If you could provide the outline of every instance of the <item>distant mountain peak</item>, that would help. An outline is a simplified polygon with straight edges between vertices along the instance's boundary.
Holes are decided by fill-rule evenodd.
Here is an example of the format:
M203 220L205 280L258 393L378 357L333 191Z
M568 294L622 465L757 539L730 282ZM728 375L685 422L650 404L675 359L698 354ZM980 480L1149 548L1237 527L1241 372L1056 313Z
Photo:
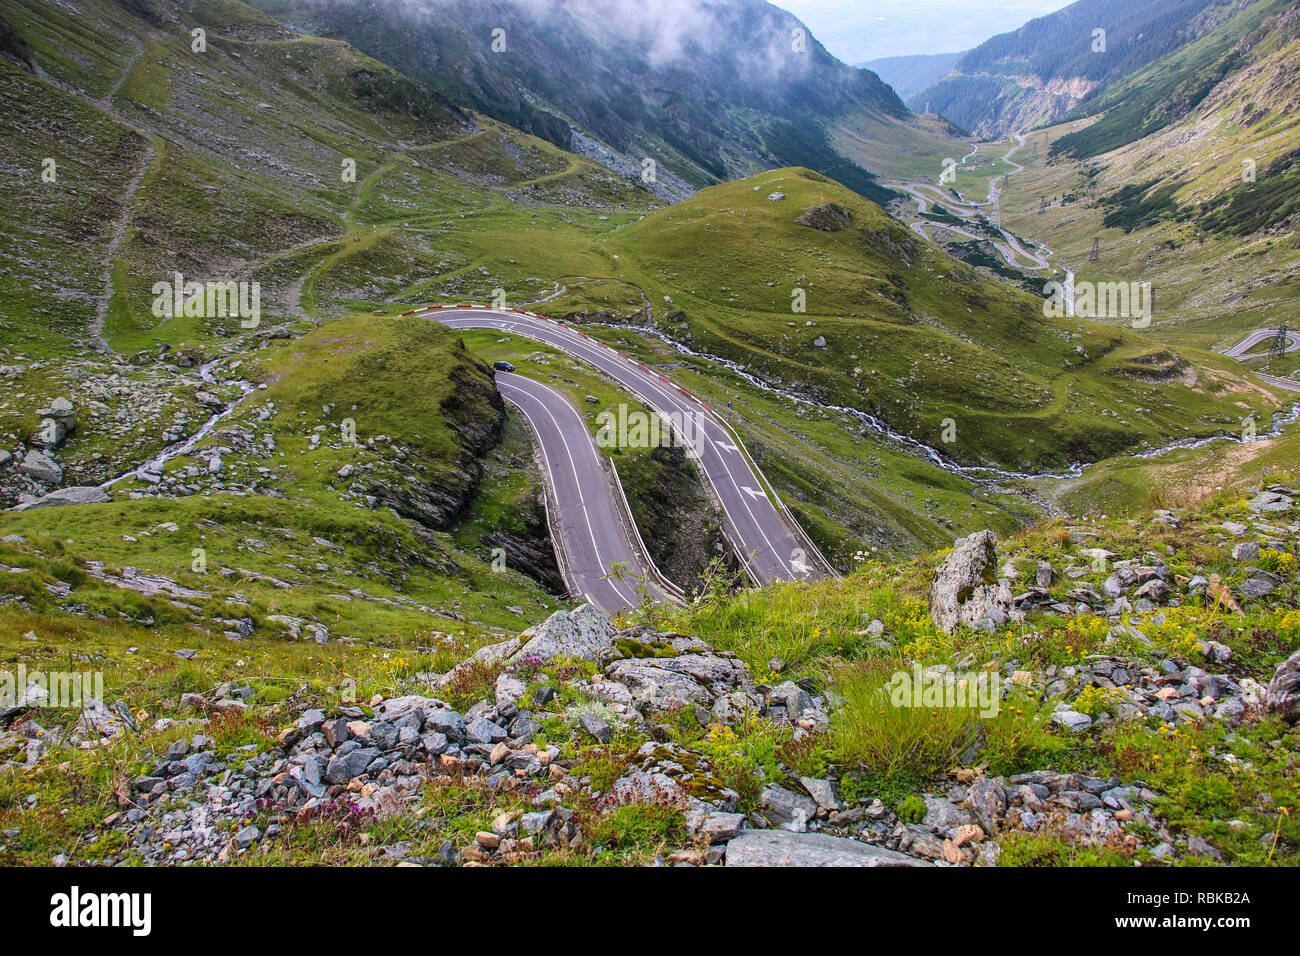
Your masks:
M953 123L982 137L991 138L1059 121L1082 103L1126 76L1213 29L1245 1L1223 3L1212 0L1079 0L1063 9L1028 22L1016 30L1000 34L962 55L950 73L907 99L912 108L925 109L925 104Z
M831 55L797 17L763 0L670 0L652 5L632 0L350 0L258 0L261 7L299 30L342 39L462 104L568 149L575 146L575 130L607 147L623 162L654 158L681 181L697 187L769 166L809 165L870 196L871 176L838 153L825 131L844 117L867 111L886 120L907 122L912 116L898 95L872 72L848 66Z

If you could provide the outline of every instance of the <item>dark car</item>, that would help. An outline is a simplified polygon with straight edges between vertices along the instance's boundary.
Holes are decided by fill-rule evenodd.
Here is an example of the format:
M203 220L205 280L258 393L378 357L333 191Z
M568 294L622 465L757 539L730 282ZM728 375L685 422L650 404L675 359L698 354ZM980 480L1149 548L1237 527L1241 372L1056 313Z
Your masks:
M507 372L514 372L516 367L508 361L501 360L499 361L495 361L493 365L494 369Z

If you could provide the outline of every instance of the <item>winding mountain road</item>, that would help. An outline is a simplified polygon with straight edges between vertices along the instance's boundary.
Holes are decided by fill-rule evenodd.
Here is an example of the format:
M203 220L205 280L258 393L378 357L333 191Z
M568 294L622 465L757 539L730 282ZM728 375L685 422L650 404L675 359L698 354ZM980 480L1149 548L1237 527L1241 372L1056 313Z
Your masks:
M952 215L968 223L974 222L982 207L990 207L999 221L988 224L999 233L1002 242L986 234L973 233L955 224L923 219L910 223L910 229L923 238L935 242L926 229L942 229L969 239L989 242L1008 265L1014 268L1032 271L1044 271L1053 269L1048 260L1054 253L1039 244L1037 251L1025 248L1017 237L1001 226L998 214L1002 184L1006 177L1026 168L1010 158L1025 145L1024 136L1017 133L1017 142L1000 158L1014 168L989 180L989 198L981 202L947 194L942 189L943 184L888 182L880 185L906 192L916 201L919 215L926 216L930 205L940 205ZM1064 285L1069 291L1073 289L1074 273L1062 266L1065 277ZM961 160L963 165L979 151L979 143ZM1073 315L1073 295L1066 298L1067 312Z
M780 504L774 501L735 435L717 413L678 385L629 357L564 324L520 311L459 306L413 310L405 315L432 319L454 329L489 329L527 337L552 346L589 365L637 396L642 402L670 420L690 450L722 512L726 532L752 580L759 584L812 579L834 574L832 569ZM559 420L567 409L572 415L558 430L570 446L592 440L586 424L559 393L549 389L550 395L533 392ZM556 488L560 514L568 517L583 507L581 490ZM604 518L588 523L601 538L601 563L616 550L612 532ZM556 434L538 436L549 448L547 457L556 457ZM586 569L601 577L610 569ZM518 385L519 375L500 379Z
M1253 355L1245 354L1259 343L1275 338L1279 329L1260 329L1250 333L1242 340L1225 351L1224 355L1246 361L1267 357L1267 353L1260 353ZM1294 380L1256 371L1255 376L1269 385L1291 391L1300 392L1300 383ZM1300 332L1288 331L1288 340L1284 352L1289 352L1300 349Z
M672 598L651 570L652 560L627 526L632 520L623 509L581 414L556 390L526 377L498 371L495 378L502 397L520 410L536 433L547 478L547 513L563 575L572 592L581 594L606 613L612 614L642 605L644 595L661 602Z
M1011 158L1025 143L1023 134L1017 134L1017 141L1001 158L1014 168L990 179L988 200L980 202L944 193L940 183L882 183L887 187L904 191L916 201L919 215L926 216L931 205L940 205L952 215L968 223L974 221L981 207L991 207L996 214L999 207L1002 184L1006 177L1025 168ZM989 224L1000 233L1004 242L999 242L986 235L977 235L955 224L920 218L909 225L917 235L933 241L926 229L943 229L966 238L990 242L1003 259L1012 267L1037 271L1050 269L1051 251L1040 245L1039 252L1027 250L1015 236L998 224ZM1223 354L1244 361L1264 358L1266 353L1246 354L1261 342L1277 337L1278 329L1261 329L1250 333L1242 340L1226 350ZM1257 371L1256 377L1270 385L1292 391L1300 391L1300 382ZM1062 266L1065 275L1065 301L1068 313L1073 315L1074 272ZM1300 349L1300 332L1289 332L1285 353ZM980 149L978 145L962 161L963 165Z
M1265 382L1271 385L1291 391L1300 392L1300 382L1293 380L1267 374L1256 372L1256 377Z
M1250 333L1240 342L1222 353L1230 357L1242 358L1240 357L1259 358L1266 357L1267 353L1260 353L1254 356L1246 356L1247 352L1256 345L1262 342L1276 338L1279 330L1275 329L1261 329ZM1288 339L1285 351L1289 352L1300 348L1300 332L1288 330Z
M976 234L954 225L926 220L911 223L910 228L923 238L934 241L924 229L931 228L943 229L976 241L989 241L1006 262L1014 268L1041 270L1051 268L1044 259L1023 249L1018 243L1014 246L998 242L985 235Z

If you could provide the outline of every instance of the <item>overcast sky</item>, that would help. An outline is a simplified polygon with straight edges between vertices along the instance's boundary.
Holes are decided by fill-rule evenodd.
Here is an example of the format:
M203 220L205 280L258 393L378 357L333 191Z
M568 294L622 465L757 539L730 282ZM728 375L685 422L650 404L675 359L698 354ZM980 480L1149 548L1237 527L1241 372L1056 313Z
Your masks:
M1073 0L771 0L804 20L818 39L838 58L854 64L882 57L921 53L962 52L997 34L1016 29L1025 22L1067 6Z

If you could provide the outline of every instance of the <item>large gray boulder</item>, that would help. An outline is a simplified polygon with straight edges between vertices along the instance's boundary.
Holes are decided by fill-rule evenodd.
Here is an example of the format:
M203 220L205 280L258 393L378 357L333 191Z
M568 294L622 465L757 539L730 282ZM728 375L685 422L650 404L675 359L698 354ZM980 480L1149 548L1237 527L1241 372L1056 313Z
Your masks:
M785 830L743 830L726 845L726 867L916 867L930 865L898 852L846 838L841 838L819 833L797 833Z
M817 809L815 801L807 796L787 789L777 784L769 784L759 795L760 808L757 812L772 826L782 827L797 832L805 832L807 822L815 816Z
M835 203L828 203L805 208L800 216L795 220L798 224L822 231L829 232L837 232L846 229L852 222L852 214L847 208Z
M1287 720L1293 722L1300 720L1300 651L1298 651L1279 666L1267 688L1264 699L1266 707L1281 714Z
M41 419L42 425L38 434L40 440L49 451L61 444L66 436L76 428L73 402L65 398L58 398L53 401L50 407L38 409L36 414Z
M613 658L618 631L606 616L591 604L585 604L571 611L557 611L543 622L523 632L520 636L524 643L509 659L514 662L528 658L536 658L544 661L559 657L572 657L603 665Z
M38 410L37 414L46 417L50 417L69 425L75 420L74 413L74 406L71 400L61 397L54 400L49 408Z
M18 467L21 472L39 482L48 483L57 483L62 480L63 470L54 460L42 452L32 448L26 454L23 460Z
M511 638L506 640L479 648L472 657L461 662L443 675L434 675L429 682L436 688L444 687L452 683L464 673L469 672L477 668L489 668L509 659L521 646L520 638Z
M384 700L374 711L374 719L389 723L397 727L408 726L417 730L424 728L427 720L433 715L446 711L447 705L440 700L418 695L409 695ZM433 729L444 729L441 726Z
M1008 585L998 580L996 573L996 535L990 530L983 530L955 542L954 548L937 572L930 594L930 614L936 627L950 634L959 623L987 629L998 626L1008 620L1013 596Z
M381 756L381 751L373 746L353 750L344 755L335 755L330 757L325 773L325 781L330 784L344 784L365 772L370 765Z
M88 504L106 503L111 500L110 495L97 486L79 486L56 490L34 501L14 507L13 511L23 511L51 507Z
M758 710L762 705L751 677L743 662L733 656L717 653L706 645L688 638L675 637L670 643L671 649L667 656L634 657L616 661L604 669L607 680L626 686L636 703L653 711L674 710L693 703L711 709L719 698L737 694L748 702L750 710ZM740 708L741 700L733 700L733 705Z

